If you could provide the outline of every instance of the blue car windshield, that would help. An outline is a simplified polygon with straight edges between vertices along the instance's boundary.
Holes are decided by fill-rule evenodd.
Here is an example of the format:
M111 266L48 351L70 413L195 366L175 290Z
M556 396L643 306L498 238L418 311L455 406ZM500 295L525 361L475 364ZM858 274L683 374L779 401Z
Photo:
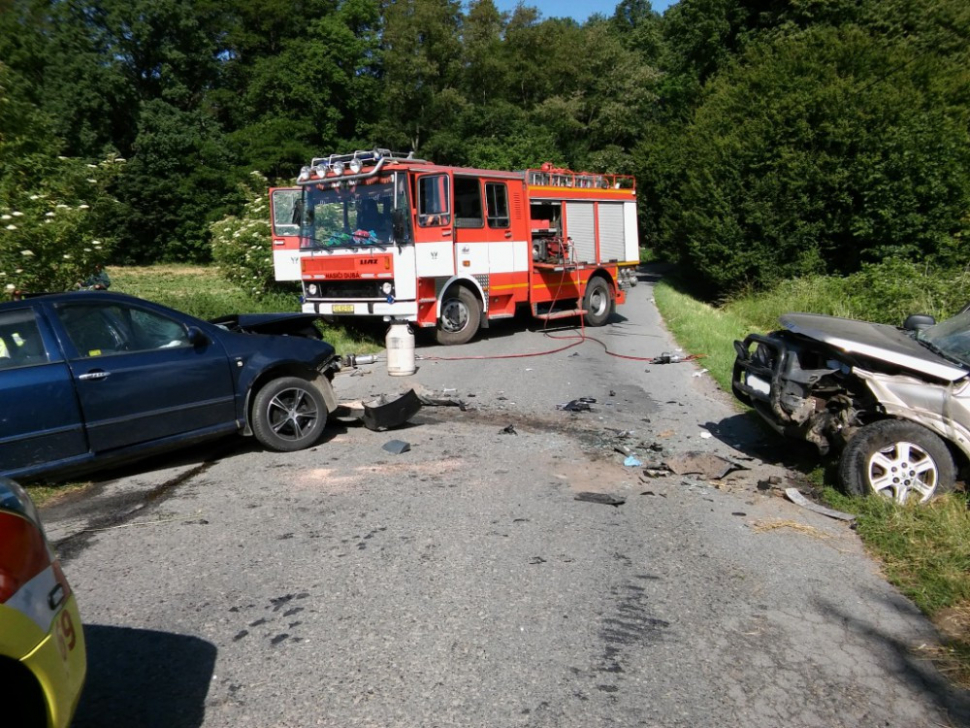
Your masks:
M966 311L917 333L916 338L938 352L958 362L970 367L970 311Z

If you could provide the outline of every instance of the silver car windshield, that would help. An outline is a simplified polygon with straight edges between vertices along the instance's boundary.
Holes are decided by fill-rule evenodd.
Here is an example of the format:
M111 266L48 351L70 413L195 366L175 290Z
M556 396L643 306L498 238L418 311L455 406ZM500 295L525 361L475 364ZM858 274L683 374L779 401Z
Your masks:
M940 323L918 332L916 336L917 340L925 344L930 348L945 356L966 366L970 367L970 310L959 314Z

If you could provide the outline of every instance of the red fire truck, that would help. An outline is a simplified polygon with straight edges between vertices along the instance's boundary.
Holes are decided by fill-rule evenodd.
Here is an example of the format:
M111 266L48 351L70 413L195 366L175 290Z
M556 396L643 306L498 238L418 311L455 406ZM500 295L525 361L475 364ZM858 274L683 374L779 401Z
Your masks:
M636 279L633 267L639 262L635 183L631 176L567 171L548 164L521 173L445 166L384 150L369 150L314 159L300 172L296 188L273 189L272 196L274 266L277 280L301 280L303 287L303 310L326 317L370 316L435 328L440 344L463 344L492 321L513 316L519 306L529 306L534 317L547 320L582 315L588 326L604 325Z

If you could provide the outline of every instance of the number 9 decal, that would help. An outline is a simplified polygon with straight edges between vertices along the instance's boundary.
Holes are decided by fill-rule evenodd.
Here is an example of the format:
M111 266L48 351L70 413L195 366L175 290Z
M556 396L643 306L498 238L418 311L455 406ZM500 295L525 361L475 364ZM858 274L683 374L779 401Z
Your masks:
M67 659L69 651L73 650L76 645L77 637L69 610L65 609L61 613L57 621L55 630L58 649L63 660Z

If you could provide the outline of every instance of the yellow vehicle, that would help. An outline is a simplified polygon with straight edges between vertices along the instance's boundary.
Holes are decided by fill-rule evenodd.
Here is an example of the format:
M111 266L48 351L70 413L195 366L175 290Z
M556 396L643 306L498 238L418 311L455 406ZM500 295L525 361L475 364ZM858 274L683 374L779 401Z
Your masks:
M45 535L36 509L25 491L14 481L0 476L0 686L5 697L0 724L22 728L64 728L70 724L80 696L86 673L86 652L82 627L75 598Z

